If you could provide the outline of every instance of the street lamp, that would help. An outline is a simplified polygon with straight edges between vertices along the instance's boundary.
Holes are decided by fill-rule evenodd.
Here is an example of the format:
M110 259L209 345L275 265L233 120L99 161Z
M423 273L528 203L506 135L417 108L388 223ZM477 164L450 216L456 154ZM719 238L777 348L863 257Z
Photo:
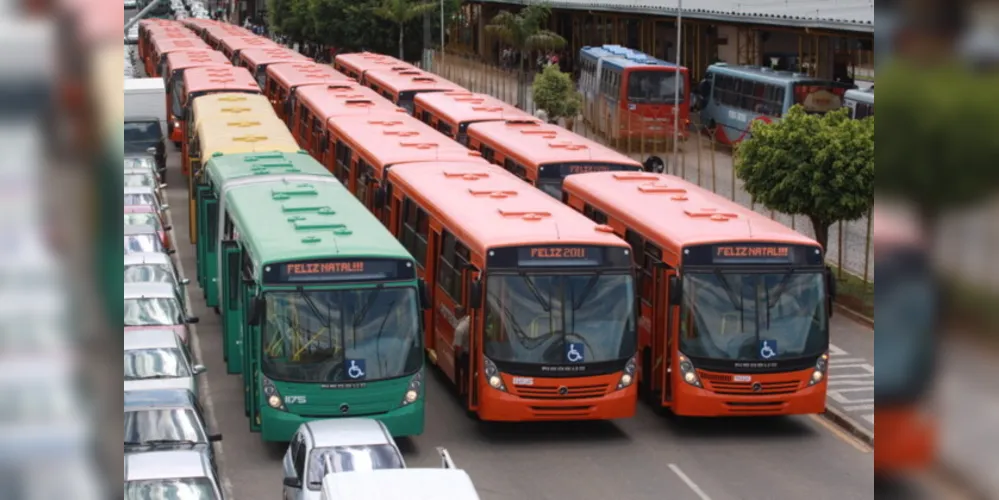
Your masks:
M676 80L674 85L675 89L673 110L674 114L673 168L673 174L679 174L678 170L679 160L679 141L680 135L679 131L680 119L680 109L679 105L680 97L681 76L680 69L682 58L682 21L683 17L682 13L683 7L682 0L677 0L677 22L676 57Z

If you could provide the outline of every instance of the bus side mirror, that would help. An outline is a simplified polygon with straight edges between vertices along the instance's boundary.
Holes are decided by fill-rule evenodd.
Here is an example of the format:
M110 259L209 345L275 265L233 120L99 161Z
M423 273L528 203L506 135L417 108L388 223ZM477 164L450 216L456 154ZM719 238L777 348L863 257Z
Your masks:
M255 296L251 303L247 323L251 326L257 326L260 324L265 307L265 300L259 296Z
M423 278L418 281L418 287L420 303L422 310L429 310L431 307L431 303L430 296L427 284Z
M470 285L469 297L470 303L470 309L478 309L481 307L482 297L483 292L482 287L481 280L473 280Z
M668 298L670 306L679 306L682 301L682 283L679 277L675 276L669 276L669 287Z

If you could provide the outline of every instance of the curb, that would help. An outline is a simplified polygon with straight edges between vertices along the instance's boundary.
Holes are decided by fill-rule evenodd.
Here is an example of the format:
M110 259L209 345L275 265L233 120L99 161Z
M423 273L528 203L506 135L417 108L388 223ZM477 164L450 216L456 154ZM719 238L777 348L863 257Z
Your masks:
M828 420L872 448L874 448L874 433L870 431L840 410L827 405L826 410L821 416Z
M867 316L837 302L833 304L836 312L840 313L854 321L862 324L874 330L874 319Z

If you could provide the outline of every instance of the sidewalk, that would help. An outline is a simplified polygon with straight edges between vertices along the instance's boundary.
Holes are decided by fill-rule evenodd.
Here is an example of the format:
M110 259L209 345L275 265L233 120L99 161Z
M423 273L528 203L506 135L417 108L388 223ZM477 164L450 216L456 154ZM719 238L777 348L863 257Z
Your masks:
M856 435L866 441L872 441L874 437L874 331L838 312L830 319L830 357L828 381L827 408L839 425L846 427Z

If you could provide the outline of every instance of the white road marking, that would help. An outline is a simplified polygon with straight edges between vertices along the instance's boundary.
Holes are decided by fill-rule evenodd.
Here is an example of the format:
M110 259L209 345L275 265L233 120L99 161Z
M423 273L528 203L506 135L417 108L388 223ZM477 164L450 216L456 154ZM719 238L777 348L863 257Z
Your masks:
M711 498L689 477L675 464L668 464L669 469L675 473L701 500L711 500Z

